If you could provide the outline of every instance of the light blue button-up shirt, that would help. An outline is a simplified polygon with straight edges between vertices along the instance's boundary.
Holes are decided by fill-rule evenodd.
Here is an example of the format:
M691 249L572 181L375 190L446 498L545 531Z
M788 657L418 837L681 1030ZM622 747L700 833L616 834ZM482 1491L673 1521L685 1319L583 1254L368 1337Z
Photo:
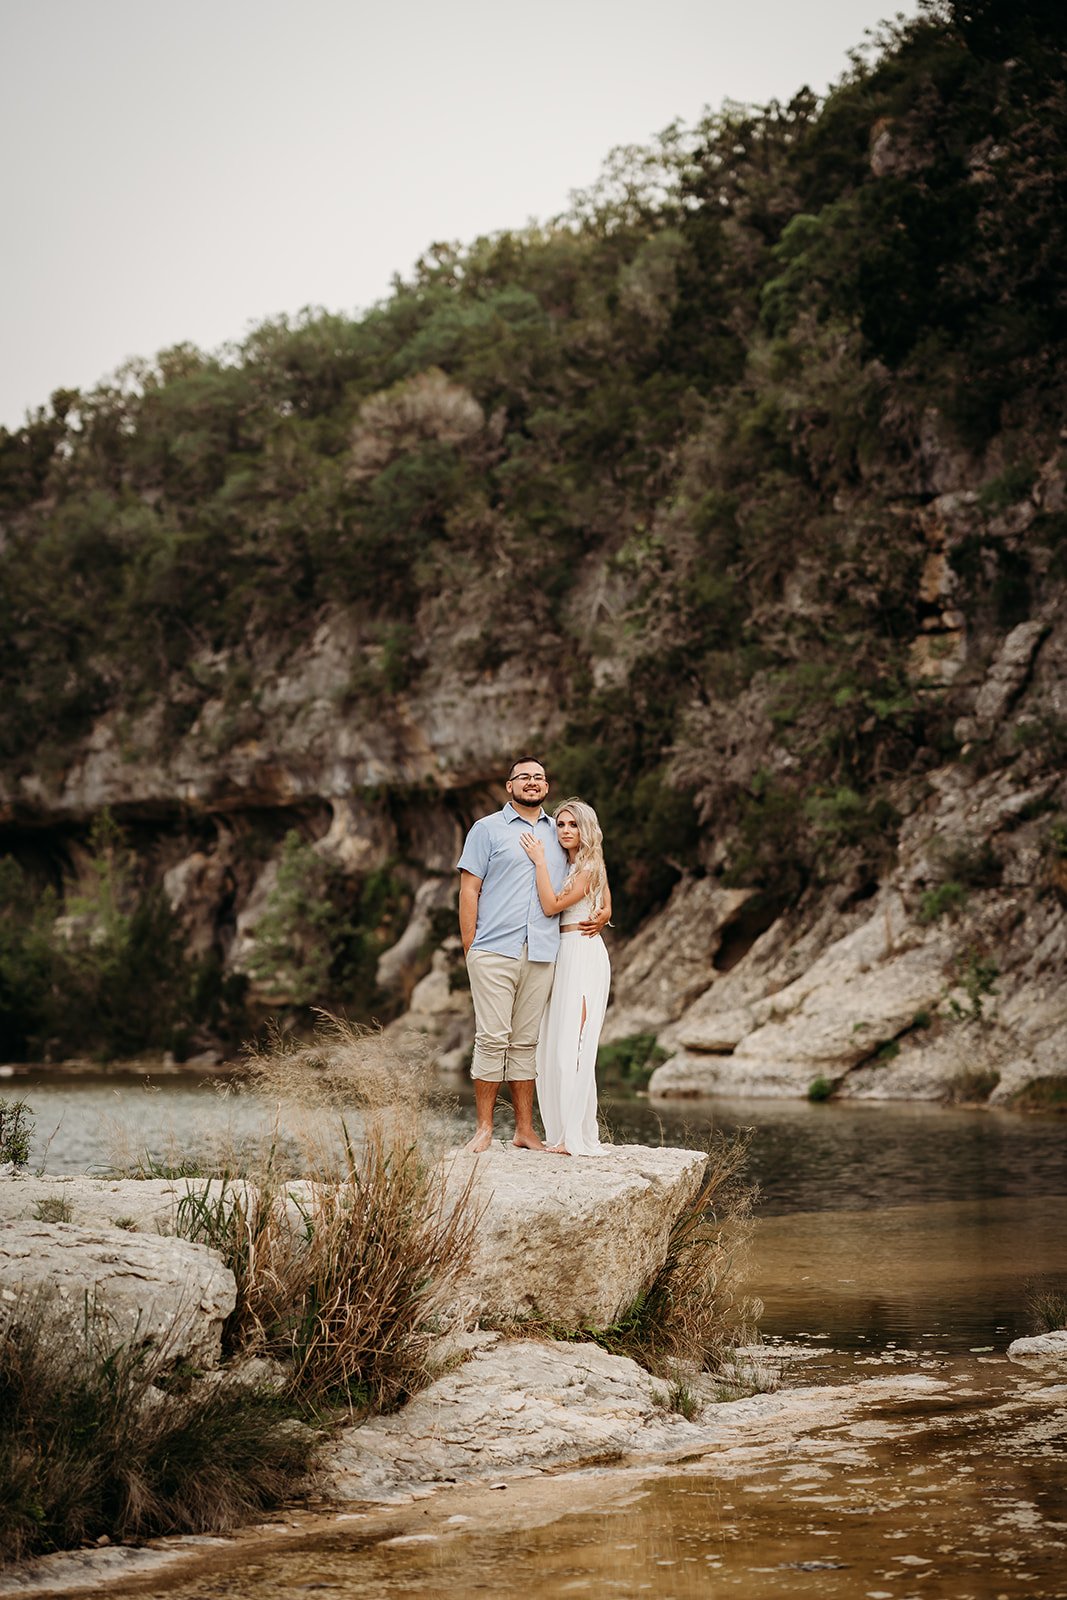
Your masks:
M468 834L457 868L471 872L482 880L473 950L484 950L519 959L526 944L530 961L554 962L558 953L560 939L558 916L548 917L543 913L536 886L534 865L521 846L520 835L532 831L543 841L550 879L558 894L565 880L569 861L557 837L555 824L543 809L535 824L523 819L508 801L501 811L476 821Z

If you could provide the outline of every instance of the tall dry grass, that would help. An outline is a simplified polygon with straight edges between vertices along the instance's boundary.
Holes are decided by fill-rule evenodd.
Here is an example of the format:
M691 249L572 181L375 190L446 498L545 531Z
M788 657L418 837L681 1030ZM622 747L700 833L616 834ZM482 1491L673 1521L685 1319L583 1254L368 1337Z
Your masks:
M237 1280L237 1305L223 1332L227 1354L269 1355L286 1363L289 1393L315 1406L340 1402L378 1410L396 1406L431 1378L430 1351L470 1259L478 1218L471 1175L465 1187L450 1191L428 1112L432 1075L428 1064L396 1051L378 1034L323 1014L311 1043L275 1036L249 1054L247 1076L258 1095L275 1101L279 1128L302 1149L298 1182L275 1142L258 1169L227 1177L209 1190L190 1189L179 1207L179 1232L219 1250Z
M655 1375L676 1378L680 1370L724 1371L732 1366L736 1348L752 1340L763 1306L744 1294L753 1224L752 1215L757 1190L744 1176L751 1135L743 1132L729 1139L720 1136L712 1143L700 1189L672 1227L664 1261L633 1302L609 1327L583 1330L586 1335L613 1352L630 1356Z

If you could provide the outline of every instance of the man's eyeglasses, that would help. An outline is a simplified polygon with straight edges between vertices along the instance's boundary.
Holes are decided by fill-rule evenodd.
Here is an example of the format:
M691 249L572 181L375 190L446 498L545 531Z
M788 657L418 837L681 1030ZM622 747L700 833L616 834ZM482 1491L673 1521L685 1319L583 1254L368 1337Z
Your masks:
M511 776L507 781L510 782L520 782L547 783L547 778L544 774L526 773L518 773Z

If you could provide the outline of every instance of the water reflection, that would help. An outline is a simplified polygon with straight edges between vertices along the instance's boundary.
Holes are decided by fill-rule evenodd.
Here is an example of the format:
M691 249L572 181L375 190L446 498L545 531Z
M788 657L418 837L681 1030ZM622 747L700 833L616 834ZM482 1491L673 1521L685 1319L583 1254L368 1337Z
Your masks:
M1026 1302L1028 1285L1050 1280L1067 1286L1067 1234L1061 1197L1035 1197L951 1201L854 1213L828 1211L762 1218L756 1233L751 1290L764 1301L763 1335L820 1340L839 1349L855 1351L909 1347L927 1354L1004 1350L1013 1338L1033 1332Z
M668 1103L608 1095L602 1102L603 1121L613 1141L702 1147L712 1133L753 1128L749 1175L759 1184L761 1216L828 1210L854 1211L967 1199L1067 1194L1067 1120L911 1104L810 1104L806 1101L714 1100ZM38 1126L30 1166L46 1161L49 1173L81 1172L106 1166L118 1144L160 1155L175 1146L188 1151L201 1138L254 1139L272 1126L273 1112L249 1093L223 1094L216 1079L108 1074L69 1077L43 1072L8 1081L1 1092L26 1098L33 1107ZM472 1119L469 1084L444 1089L435 1120L436 1133L446 1141L468 1136ZM511 1136L504 1099L497 1112L500 1137Z
M466 1597L653 1596L679 1600L721 1591L746 1600L947 1597L960 1600L1062 1597L1067 1507L1067 1420L1052 1391L1002 1360L1007 1341L1027 1328L1023 1300L1028 1278L1067 1283L1067 1125L1061 1120L926 1107L724 1101L658 1105L608 1097L603 1110L615 1141L703 1146L710 1132L753 1127L751 1169L762 1190L751 1287L766 1302L765 1335L815 1342L829 1353L803 1369L808 1383L876 1375L897 1361L938 1376L939 1396L870 1408L862 1421L755 1452L745 1436L683 1469L559 1475L493 1492L472 1488L452 1521L435 1501L409 1511L405 1524L369 1536L362 1521L304 1545L220 1556L214 1569L162 1582L151 1592L194 1600L290 1600L312 1593ZM194 1149L200 1136L252 1139L271 1127L272 1112L250 1095L220 1097L214 1084L187 1079L67 1078L43 1075L3 1087L31 1101L39 1125L33 1161L54 1172L82 1171L108 1161L120 1129L128 1147ZM453 1140L471 1123L469 1108L441 1102L436 1132Z
M917 1595L967 1600L1060 1600L1064 1592L1067 1419L1040 1389L999 1363L978 1380L962 1365L947 1373L936 1395L872 1403L842 1425L833 1413L805 1434L747 1436L740 1426L698 1462L657 1472L573 1473L512 1486L500 1496L482 1486L443 1506L413 1508L371 1540L360 1527L294 1548L274 1548L267 1559L234 1559L212 1572L179 1584L183 1600L292 1600L315 1591L345 1596L494 1596L504 1600L552 1600L569 1594L687 1600L722 1592L747 1600L859 1600L907 1600Z

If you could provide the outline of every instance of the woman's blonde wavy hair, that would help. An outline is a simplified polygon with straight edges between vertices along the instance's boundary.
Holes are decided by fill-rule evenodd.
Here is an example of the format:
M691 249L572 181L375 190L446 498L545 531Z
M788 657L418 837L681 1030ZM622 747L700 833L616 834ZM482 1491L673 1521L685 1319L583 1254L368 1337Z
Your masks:
M578 872L585 871L589 873L588 895L594 911L603 906L607 890L607 877L602 848L603 836L595 809L575 796L561 802L555 809L553 816L557 821L563 809L573 813L579 832L579 844L575 858L569 870L566 882L570 882Z

